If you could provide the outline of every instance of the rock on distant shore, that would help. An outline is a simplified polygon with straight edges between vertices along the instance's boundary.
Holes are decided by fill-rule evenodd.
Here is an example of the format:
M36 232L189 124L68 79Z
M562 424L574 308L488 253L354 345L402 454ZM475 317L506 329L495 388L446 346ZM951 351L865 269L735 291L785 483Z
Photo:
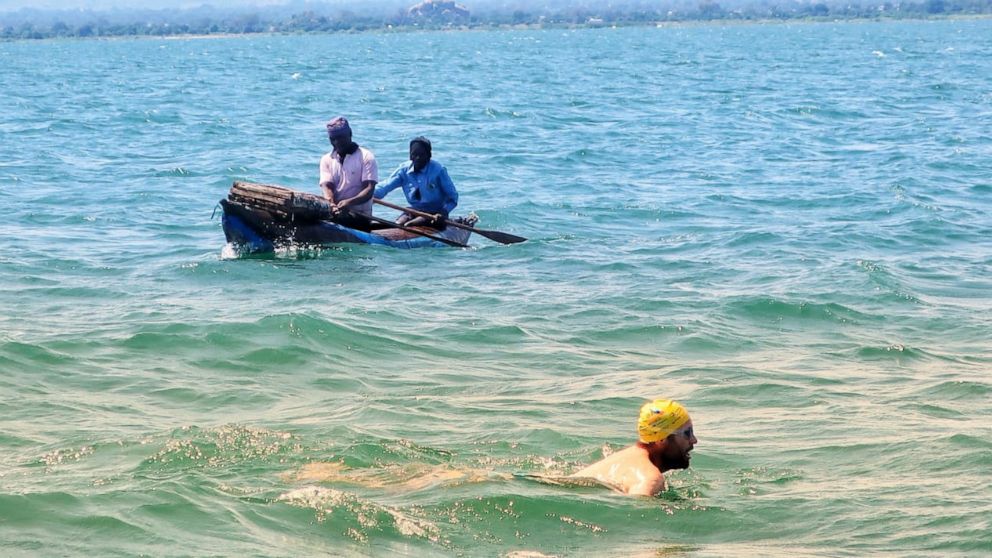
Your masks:
M448 22L463 21L467 22L470 16L469 10L465 7L453 1L443 0L426 0L412 6L408 10L408 16L413 19L418 20L424 20L436 22Z

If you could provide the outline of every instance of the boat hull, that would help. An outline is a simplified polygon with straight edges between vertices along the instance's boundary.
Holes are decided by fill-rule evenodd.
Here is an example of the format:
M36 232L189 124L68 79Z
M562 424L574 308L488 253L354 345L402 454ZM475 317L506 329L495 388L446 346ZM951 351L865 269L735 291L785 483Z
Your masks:
M286 219L266 210L235 201L224 199L219 202L223 211L222 224L227 241L237 246L241 253L270 252L281 246L322 246L340 244L364 244L385 246L402 249L449 246L441 242L399 229L385 229L366 232L346 227L327 220L311 219ZM468 241L471 231L449 226L443 231L423 229L430 234L464 244ZM471 223L461 220L467 224L474 224L475 220L470 218Z

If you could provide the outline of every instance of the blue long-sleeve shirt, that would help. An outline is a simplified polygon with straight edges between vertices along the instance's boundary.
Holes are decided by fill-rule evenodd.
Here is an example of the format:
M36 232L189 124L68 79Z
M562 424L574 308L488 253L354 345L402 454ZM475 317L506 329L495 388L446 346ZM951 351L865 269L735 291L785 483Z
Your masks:
M390 192L398 187L402 187L408 203L414 209L429 213L442 213L446 216L457 206L458 196L456 189L444 166L432 159L420 172L414 172L412 162L408 161L397 168L387 180L379 185L375 190L374 197L382 199Z

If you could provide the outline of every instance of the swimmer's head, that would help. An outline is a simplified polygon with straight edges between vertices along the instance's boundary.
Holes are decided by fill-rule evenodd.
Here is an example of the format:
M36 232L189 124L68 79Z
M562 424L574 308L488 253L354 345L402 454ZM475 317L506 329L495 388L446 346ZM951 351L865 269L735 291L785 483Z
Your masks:
M669 400L656 400L642 406L638 422L639 443L644 446L652 463L662 472L674 469L684 469L689 467L691 452L698 441L694 435L692 422L686 410L679 403Z
M665 399L659 399L645 404L641 408L637 427L639 440L643 443L648 444L664 440L684 425L690 420L688 412L677 402Z

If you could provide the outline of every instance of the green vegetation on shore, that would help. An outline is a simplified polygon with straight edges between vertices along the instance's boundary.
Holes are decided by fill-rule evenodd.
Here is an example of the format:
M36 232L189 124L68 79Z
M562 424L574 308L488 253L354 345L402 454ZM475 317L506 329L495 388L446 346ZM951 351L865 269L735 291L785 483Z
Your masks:
M477 14L464 11L426 14L403 9L393 14L363 14L342 10L333 13L310 10L292 13L270 9L244 8L240 11L219 11L206 6L190 10L137 10L125 12L65 11L25 11L0 14L0 40L37 39L68 37L92 37L218 35L264 33L323 33L380 30L463 29L513 27L587 27L645 25L675 22L710 21L737 21L890 19L992 15L992 0L924 0L905 2L871 1L865 3L817 1L761 0L748 4L724 7L716 0L659 4L657 8L625 7L620 2L597 8L578 8L528 11L521 9L503 12L493 11Z

